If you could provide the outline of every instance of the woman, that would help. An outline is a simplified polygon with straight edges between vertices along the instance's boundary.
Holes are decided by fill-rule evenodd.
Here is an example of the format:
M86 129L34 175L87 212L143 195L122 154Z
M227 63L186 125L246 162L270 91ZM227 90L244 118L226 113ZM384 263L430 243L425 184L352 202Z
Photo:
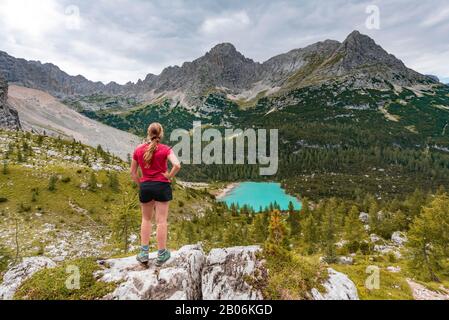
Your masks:
M167 220L169 207L169 203L172 199L172 190L170 182L175 176L181 168L179 161L170 147L160 143L163 138L163 127L158 123L153 123L149 126L146 143L140 145L135 149L131 166L131 178L140 186L139 197L141 204L142 215L141 234L141 251L137 256L137 260L142 263L148 263L149 245L151 230L151 222L154 212L156 216L158 254L156 262L160 266L170 258L170 252L166 249L167 233ZM167 160L171 161L172 167L170 172L167 171ZM142 168L141 169L142 174L139 178L138 167Z

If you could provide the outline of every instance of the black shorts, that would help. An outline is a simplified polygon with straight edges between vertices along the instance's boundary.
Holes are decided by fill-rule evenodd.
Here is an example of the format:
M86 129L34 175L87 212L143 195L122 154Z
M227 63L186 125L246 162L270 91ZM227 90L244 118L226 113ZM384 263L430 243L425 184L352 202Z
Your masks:
M152 201L165 202L170 201L174 198L172 196L172 192L171 183L165 182L147 181L149 182L144 182L140 184L139 193L139 199L141 203L147 203Z

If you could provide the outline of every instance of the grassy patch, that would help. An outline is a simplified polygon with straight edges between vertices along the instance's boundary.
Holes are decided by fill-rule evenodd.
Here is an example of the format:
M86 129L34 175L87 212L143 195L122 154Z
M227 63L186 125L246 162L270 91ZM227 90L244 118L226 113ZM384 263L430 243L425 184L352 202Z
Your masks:
M93 273L100 268L94 259L77 259L63 264L57 267L49 269L44 269L36 273L29 279L23 283L14 296L15 299L38 300L89 300L98 299L113 291L116 284L98 281L94 278ZM74 273L68 267L75 266L79 268L80 274L80 289L68 289L66 283Z
M293 255L292 260L287 262L271 261L268 258L267 265L269 272L267 285L264 290L264 299L285 300L298 300L311 299L309 294L312 288L322 289L321 284L327 277L327 271L320 265L317 257L304 257L297 255Z
M332 265L332 268L347 275L355 284L357 288L360 300L408 300L413 299L411 290L406 281L406 277L403 272L393 273L386 270L386 267L392 265L396 266L397 264L390 264L382 262L372 262L364 260L365 261L358 261L353 265ZM380 271L379 278L379 289L372 289L370 290L366 287L365 282L371 273L367 273L367 266L378 266Z

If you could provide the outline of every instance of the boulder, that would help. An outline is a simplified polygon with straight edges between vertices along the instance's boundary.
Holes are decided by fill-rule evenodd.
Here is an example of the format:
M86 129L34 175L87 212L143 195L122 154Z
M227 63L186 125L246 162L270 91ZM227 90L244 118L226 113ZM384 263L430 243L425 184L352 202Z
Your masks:
M394 273L399 273L401 271L401 267L400 266L394 267L396 266L389 266L385 269L389 272Z
M6 272L3 278L3 282L0 286L0 300L12 300L16 291L24 281L31 277L35 273L40 270L46 268L51 268L56 266L56 263L50 259L46 257L32 257L28 258L24 258L23 261Z
M365 212L360 212L359 217L359 219L362 223L367 224L369 221L369 214Z
M370 240L372 243L376 243L382 240L383 239L378 236L379 235L374 234L370 234Z
M261 250L259 246L248 246L246 247L237 247L222 249L212 249L207 257L205 265L202 274L202 295L204 300L259 300L263 299L262 293L260 289L254 287L250 282L257 283L266 280L267 272L262 261L256 257Z
M402 258L402 254L399 252L397 247L389 245L375 245L373 250L383 255L392 254L398 259L400 259Z
M311 292L312 296L314 300L359 300L357 289L355 285L345 274L338 272L331 268L328 268L329 277L323 285L326 292L324 293L319 292L317 289L313 288Z
M352 265L354 261L353 257L347 256L340 256L338 257L337 258L337 263L339 264L348 265Z
M143 265L136 261L135 256L117 259L111 259L98 262L103 266L102 270L96 272L95 276L101 281L110 282L117 282L119 286L111 293L103 298L107 300L167 300L171 299L182 300L192 300L201 299L201 274L204 264L205 256L200 245L190 245L180 248L178 251L172 252L172 257L161 267L157 267L155 263L157 256L156 252L150 254L150 260L147 265Z
M405 233L398 231L397 231L393 233L391 237L391 241L396 245L401 246L403 246L407 241L408 240L406 235L405 234Z
M344 247L348 242L349 241L343 240L338 241L340 242L335 243L335 246L340 249Z

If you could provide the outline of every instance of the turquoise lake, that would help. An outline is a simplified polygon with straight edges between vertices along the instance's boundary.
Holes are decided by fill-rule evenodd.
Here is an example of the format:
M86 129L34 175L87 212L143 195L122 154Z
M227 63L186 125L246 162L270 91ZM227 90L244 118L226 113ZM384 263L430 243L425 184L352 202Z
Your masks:
M292 202L296 210L301 210L301 202L296 198L286 193L284 189L282 189L280 183L268 182L243 182L240 183L220 200L226 202L229 207L233 203L241 207L245 205L252 207L255 211L259 211L260 207L264 208L275 202L280 206L282 210L287 210L290 201Z

